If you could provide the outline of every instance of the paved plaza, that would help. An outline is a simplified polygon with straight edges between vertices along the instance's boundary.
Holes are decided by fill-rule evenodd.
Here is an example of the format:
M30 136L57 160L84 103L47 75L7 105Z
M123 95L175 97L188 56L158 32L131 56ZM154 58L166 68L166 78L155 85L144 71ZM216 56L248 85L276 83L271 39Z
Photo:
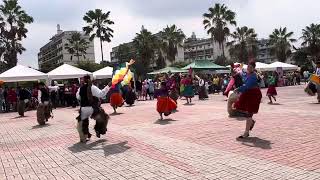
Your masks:
M236 137L243 132L245 124L244 119L229 118L226 109L226 102L221 95L210 96L210 100L204 101L194 100L194 105L183 105L184 101L179 102L178 112L172 115L165 121L156 121L159 117L155 109L156 101L140 101L133 107L123 107L119 109L119 115L111 116L108 128L108 133L100 139L94 137L86 144L80 144L76 128L77 109L67 108L54 110L54 119L50 119L47 126L41 127L37 125L35 111L28 111L25 118L17 118L17 113L0 114L0 179L91 179L95 180L110 179L146 179L150 180L161 179L187 179L191 180L204 179L250 179L254 180L263 179L320 179L320 104L316 104L316 98L307 96L303 91L303 86L278 88L278 104L272 105L267 104L268 100L264 96L259 115L253 116L257 123L249 139L237 142ZM107 104L103 106L107 112L112 112L112 108ZM94 121L90 121L91 130L93 134Z

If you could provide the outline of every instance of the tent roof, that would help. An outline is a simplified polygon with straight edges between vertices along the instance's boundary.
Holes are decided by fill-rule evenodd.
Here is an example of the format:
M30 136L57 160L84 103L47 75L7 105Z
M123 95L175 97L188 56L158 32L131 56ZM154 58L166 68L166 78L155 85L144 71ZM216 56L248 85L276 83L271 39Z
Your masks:
M91 75L92 77L92 73L81 69L67 64L64 64L60 66L53 70L48 73L49 79L53 80L54 79L67 79L80 78L86 75Z
M113 68L111 67L105 67L101 69L94 72L93 71L93 76L97 79L101 79L112 78L113 72Z
M281 67L284 69L282 70L297 70L298 68L298 66L290 64L277 61L278 62L275 62L269 65L269 69L270 68L274 70L276 70L276 68Z
M218 65L208 60L197 60L183 68L182 69L186 70L191 68L194 69L226 69L226 67Z
M171 72L172 73L176 73L187 72L187 70L185 70L175 67L168 67L158 70L155 71L147 74L151 75L158 74L167 73Z
M48 77L46 74L31 68L21 65L20 66L19 64L14 67L0 74L0 80L2 80L6 82L11 82L28 81L35 81L43 79L47 79Z

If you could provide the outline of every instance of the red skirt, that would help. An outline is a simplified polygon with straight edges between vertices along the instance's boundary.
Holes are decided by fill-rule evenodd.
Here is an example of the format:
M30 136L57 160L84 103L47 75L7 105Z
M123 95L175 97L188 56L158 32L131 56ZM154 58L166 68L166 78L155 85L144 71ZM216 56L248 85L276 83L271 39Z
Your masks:
M271 84L268 88L267 92L267 96L276 96L277 94L276 87L272 85Z
M112 93L110 97L110 104L113 108L114 106L117 107L121 107L123 105L124 101L121 94L117 92L113 93Z
M241 94L237 102L235 102L234 107L239 111L251 114L255 114L258 113L262 97L262 94L259 88L252 88L254 89L249 89L249 90Z
M177 105L174 100L169 97L158 97L157 100L157 111L160 113L171 113L173 111L177 109Z

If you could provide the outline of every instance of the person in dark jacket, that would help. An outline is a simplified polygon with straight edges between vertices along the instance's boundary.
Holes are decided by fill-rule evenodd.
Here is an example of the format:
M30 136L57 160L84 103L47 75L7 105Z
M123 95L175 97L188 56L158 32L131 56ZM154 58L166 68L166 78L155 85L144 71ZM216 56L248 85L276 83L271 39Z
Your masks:
M26 106L26 105L29 101L30 97L31 99L31 94L27 89L23 88L22 89L19 85L19 87L17 87L18 97L19 102L18 103L18 111L19 115L23 117L24 115L25 110Z

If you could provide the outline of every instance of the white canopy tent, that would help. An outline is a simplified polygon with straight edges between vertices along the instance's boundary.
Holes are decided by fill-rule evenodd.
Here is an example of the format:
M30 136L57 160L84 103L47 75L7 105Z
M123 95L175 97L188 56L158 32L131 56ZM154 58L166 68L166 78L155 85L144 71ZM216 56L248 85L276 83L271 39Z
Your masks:
M291 70L295 71L293 70L298 70L299 67L298 66L286 63L280 62L276 61L278 62L275 62L269 65L269 69L273 71L274 71L279 67L280 67L284 70Z
M4 81L5 82L13 82L30 81L46 80L48 79L48 75L46 75L46 74L31 68L21 65L20 66L19 64L14 67L0 74L0 80Z
M86 75L90 75L92 78L92 73L81 69L67 64L64 64L49 72L48 75L50 80L63 79L71 79L84 77Z
M113 68L111 67L105 67L101 69L94 72L93 73L94 78L97 79L103 79L112 78L113 72Z

